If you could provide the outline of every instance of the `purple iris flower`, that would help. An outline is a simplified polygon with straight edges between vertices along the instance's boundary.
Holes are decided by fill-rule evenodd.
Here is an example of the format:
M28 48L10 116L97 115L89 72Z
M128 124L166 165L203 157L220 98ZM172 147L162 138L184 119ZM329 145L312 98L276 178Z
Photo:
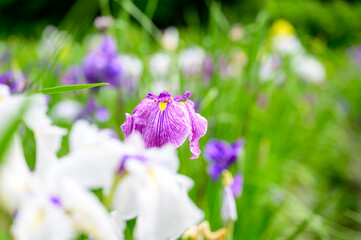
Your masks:
M83 74L83 70L78 67L73 66L69 68L68 68L64 75L63 74L62 81L64 85L71 85L82 84L84 83Z
M85 58L83 64L83 69L86 80L89 83L107 82L112 86L116 87L120 87L120 80L123 73L122 61L121 60L117 53L115 42L111 37L105 36L101 45L98 49L88 54Z
M7 73L3 74L0 75L0 84L3 84L8 86L11 92L12 93L16 93L23 92L25 89L27 84L27 80L24 74L20 72L21 73L16 74L11 70L10 69Z
M210 165L208 169L210 176L214 182L217 180L221 174L223 170L228 169L231 164L236 162L241 150L244 145L244 140L239 140L229 145L226 141L220 140L210 140L207 144L205 148L205 158L209 161Z
M355 45L357 46L350 47L347 51L348 55L350 56L355 64L360 63L361 63L361 45Z
M207 56L205 59L204 64L204 73L203 78L204 76L204 81L208 83L210 80L212 76L213 70L213 61L211 57Z
M137 131L142 135L147 148L154 147L160 147L168 143L172 143L176 148L183 144L188 136L190 143L190 149L193 154L190 159L198 158L201 152L199 148L199 139L204 136L207 130L207 120L195 111L193 102L189 100L190 92L187 91L185 95L180 95L172 98L169 92L163 91L157 96L150 92L135 108L132 115L126 113L126 122L122 124L121 128L125 136L128 137L133 131ZM182 102L183 99L187 101Z
M79 118L90 120L93 118L100 122L104 122L108 120L110 116L109 115L109 111L104 107L99 106L95 99L94 98L90 98L87 103L83 111L80 113Z

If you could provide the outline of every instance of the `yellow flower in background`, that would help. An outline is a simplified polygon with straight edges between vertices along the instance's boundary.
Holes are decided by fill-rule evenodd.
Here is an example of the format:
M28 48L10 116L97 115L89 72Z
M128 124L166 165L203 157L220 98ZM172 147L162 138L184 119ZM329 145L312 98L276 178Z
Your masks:
M277 35L282 36L295 35L296 32L292 24L287 21L283 19L278 19L280 20L276 20L272 25L271 30L271 35Z

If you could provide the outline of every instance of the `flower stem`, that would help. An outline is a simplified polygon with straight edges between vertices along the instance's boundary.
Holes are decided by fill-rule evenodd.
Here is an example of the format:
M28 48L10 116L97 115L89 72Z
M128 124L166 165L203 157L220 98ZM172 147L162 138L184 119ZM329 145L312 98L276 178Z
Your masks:
M234 223L233 221L232 221L228 221L226 224L227 231L226 240L233 240Z
M111 209L111 204L114 197L115 191L118 185L118 183L128 174L125 172L121 174L115 174L111 188L109 194L106 196L105 197L103 203L107 210L110 211Z

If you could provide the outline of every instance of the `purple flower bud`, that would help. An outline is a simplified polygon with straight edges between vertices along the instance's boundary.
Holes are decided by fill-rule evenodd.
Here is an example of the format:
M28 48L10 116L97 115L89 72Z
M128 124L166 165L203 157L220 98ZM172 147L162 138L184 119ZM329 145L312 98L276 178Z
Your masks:
M203 77L205 82L208 83L210 80L212 76L213 70L213 61L211 57L209 56L208 55L205 59L204 64L204 73Z
M82 70L78 67L73 66L69 68L68 68L64 75L63 74L62 81L64 85L71 85L80 84L84 83L82 72Z
M3 74L0 75L0 84L3 84L8 86L11 92L12 93L16 93L23 92L25 89L27 84L27 80L22 72L16 73L15 73L11 70L10 69L7 73Z
M117 56L116 47L115 43L113 39L109 37L105 37L101 46L96 50L88 54L85 58L83 64L83 69L86 80L89 83L108 82L111 86L120 87L120 80L123 73L122 63L120 58L121 57Z
M190 93L186 91L186 94L172 98L169 92L164 91L157 96L150 92L135 108L132 115L126 113L126 121L121 127L126 138L135 130L139 132L143 137L147 148L154 147L160 147L168 143L172 143L176 148L183 144L188 136L190 143L190 149L193 154L190 159L198 158L200 153L199 144L199 139L204 136L207 130L207 120L199 114L194 111L194 103L188 99ZM179 102L184 99L188 101L183 102Z
M242 194L243 188L243 177L241 173L237 173L234 177L232 184L230 186L232 193L234 197L238 197Z
M99 106L95 98L90 98L87 103L83 110L79 115L78 118L86 119L90 121L92 119L94 119L100 122L106 122L110 117L108 109L104 107Z
M96 117L96 119L100 122L104 122L108 120L109 118L109 114L108 110L104 107L99 107L96 111L95 113Z
M240 153L240 151L244 145L244 140L239 140L230 145L226 141L220 140L210 140L207 144L205 148L205 158L209 161L210 165L208 170L211 177L213 181L216 181L224 169L228 169L229 166L236 161Z
M108 16L100 16L95 19L94 24L97 29L102 32L105 32L107 29L108 28L113 25L114 21L114 19L112 17Z
M360 63L361 63L361 45L358 45L351 47L348 49L347 48L347 53L352 59L355 64Z
M58 196L52 195L49 197L50 202L54 205L56 206L60 206L61 208L62 204L61 200Z

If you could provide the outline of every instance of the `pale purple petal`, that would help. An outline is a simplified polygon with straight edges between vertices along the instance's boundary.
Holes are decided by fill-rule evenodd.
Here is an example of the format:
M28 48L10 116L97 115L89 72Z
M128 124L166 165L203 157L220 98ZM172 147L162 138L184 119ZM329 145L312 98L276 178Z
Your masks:
M175 97L174 96L174 101L177 101L185 99L188 100L189 96L190 98L191 93L188 91L185 92L187 93L183 95L179 95Z
M204 136L207 130L207 120L199 114L195 112L194 105L194 103L190 100L189 100L184 103L186 106L190 117L191 123L191 133L189 134L190 148L190 149L193 154L190 159L193 159L198 158L201 152L199 148L199 139L203 136Z
M105 107L101 107L97 109L95 115L96 113L96 116L97 120L101 122L105 122L105 121L109 120L109 112Z
M236 174L231 185L230 186L231 189L234 197L238 197L242 194L243 188L243 178L242 174L238 173L239 174Z
M133 118L130 114L126 113L126 122L124 122L121 126L121 128L126 138L127 137L131 134L131 133L133 129Z
M223 221L227 223L227 222L232 221L232 222L237 220L237 209L235 200L231 190L229 187L225 187L223 197L223 201L221 210L221 214Z
M101 51L110 56L116 56L117 54L117 50L115 41L112 37L108 36L105 36L101 45Z

